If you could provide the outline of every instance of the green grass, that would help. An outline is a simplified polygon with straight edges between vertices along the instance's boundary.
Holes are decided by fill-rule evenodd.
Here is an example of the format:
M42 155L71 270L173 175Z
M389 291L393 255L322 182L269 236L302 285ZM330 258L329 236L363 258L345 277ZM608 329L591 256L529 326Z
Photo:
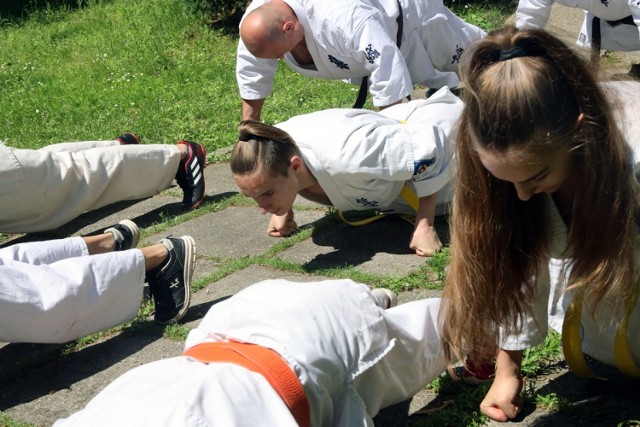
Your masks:
M505 23L509 16L515 13L518 1L508 0L491 0L483 1L453 0L445 3L447 3L452 11L463 19L487 31L497 28L502 27Z
M5 415L0 411L0 427L33 427L33 425L32 424L19 422L13 420L9 417Z
M560 411L566 409L569 404L566 398L560 397L555 393L551 393L549 394L540 394L536 395L535 400L537 406L545 409L549 411Z
M29 19L0 27L3 42L0 46L0 93L5 101L0 108L0 139L15 147L34 148L61 141L110 139L127 130L142 134L145 142L171 143L181 138L191 138L204 143L209 151L233 144L240 115L240 102L235 81L235 51L237 39L210 28L205 18L195 15L186 2L178 0L135 1L119 0L104 2L95 0L84 2L85 6L76 10L44 8L32 13ZM297 75L285 68L276 75L276 95L270 99L263 118L268 122L282 121L293 115L336 106L349 106L355 97L350 86L338 81L312 80Z
M561 358L562 358L562 352L561 335L555 332L551 331L547 336L544 342L534 348L526 350L524 353L521 370L523 375L530 377L543 373L547 366Z

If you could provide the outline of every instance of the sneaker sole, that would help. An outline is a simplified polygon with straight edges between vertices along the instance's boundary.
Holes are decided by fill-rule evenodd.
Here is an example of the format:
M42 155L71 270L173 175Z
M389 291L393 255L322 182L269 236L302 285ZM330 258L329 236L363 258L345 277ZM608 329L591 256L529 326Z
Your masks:
M197 144L197 146L202 152L202 160L201 169L200 173L202 174L201 180L202 179L204 184L204 171L206 168L206 148L201 144ZM192 210L198 208L203 201L206 194L206 192L203 192L203 194L201 198L194 204L189 208L188 209ZM200 155L199 157L196 152L196 154L196 158L200 161Z
M179 312L171 319L166 321L160 321L156 320L156 322L163 325L177 322L183 318L189 310L191 294L191 280L195 268L196 250L196 244L194 239L190 236L183 236L179 238L184 242L185 257L184 261L183 278L185 286L185 297L183 305Z
M493 378L485 379L480 379L473 377L464 377L463 375L462 380L465 384L476 386L489 383L493 381Z
M206 148L201 144L191 141L182 140L177 143L186 145L191 148L192 156L195 156L199 166L200 166L201 179L205 182L204 179L204 171L207 167L206 160ZM205 190L201 198L197 202L190 206L183 204L183 207L188 210L193 210L200 206L203 201L206 194L206 185ZM188 143L191 142L195 145L195 149ZM186 160L185 164L189 162L191 158ZM189 171L185 168L185 173L189 173ZM202 158L202 162L200 162L200 158Z
M129 228L132 232L132 236L131 249L136 248L139 241L140 235L139 228L133 221L126 219L118 222L121 224Z
M131 132L126 132L115 139L115 140L120 142L125 145L135 145L140 144L140 138L135 134ZM128 142L127 140L129 135L132 137L134 142ZM126 139L121 139L124 137Z

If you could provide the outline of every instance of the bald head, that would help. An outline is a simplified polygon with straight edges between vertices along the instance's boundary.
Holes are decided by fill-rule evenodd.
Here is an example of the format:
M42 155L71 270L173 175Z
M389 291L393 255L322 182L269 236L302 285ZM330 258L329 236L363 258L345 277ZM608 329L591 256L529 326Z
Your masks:
M303 37L303 31L296 16L291 8L281 0L272 0L248 13L240 26L240 37L251 54L259 58L269 58L273 59L281 57L285 53L291 50Z

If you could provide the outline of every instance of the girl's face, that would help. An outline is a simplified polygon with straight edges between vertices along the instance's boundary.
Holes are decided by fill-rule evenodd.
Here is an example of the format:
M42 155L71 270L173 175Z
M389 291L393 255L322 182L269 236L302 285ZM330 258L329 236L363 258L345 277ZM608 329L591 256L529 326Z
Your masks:
M535 193L554 193L561 189L568 179L571 169L571 157L566 150L555 150L550 153L531 153L524 150L513 149L506 153L499 153L479 148L477 150L480 160L486 169L496 178L513 184L520 199L527 202Z
M288 176L275 175L261 167L251 174L239 175L234 176L236 183L244 195L253 199L257 202L261 214L271 213L280 216L286 214L292 207L298 192L298 181L295 171L290 166Z

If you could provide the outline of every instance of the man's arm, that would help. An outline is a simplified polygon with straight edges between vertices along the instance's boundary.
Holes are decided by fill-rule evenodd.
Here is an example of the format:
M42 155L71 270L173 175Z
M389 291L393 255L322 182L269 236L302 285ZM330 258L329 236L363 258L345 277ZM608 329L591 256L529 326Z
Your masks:
M369 88L374 106L384 108L399 103L413 91L413 86L410 74L405 61L395 41L390 38L383 24L378 17L374 16L367 19L361 27L361 31L355 34L350 41L354 56L363 60L366 69L370 72L369 81Z
M521 29L528 28L539 28L541 29L545 27L550 17L551 11L554 1L552 0L520 0L516 12L516 27Z
M261 116L261 112L265 99L256 99L250 100L246 99L242 99L242 120L254 120L259 121Z
M238 44L236 67L236 78L242 103L242 120L251 119L260 120L262 107L266 98L272 93L274 76L277 70L278 64L277 60L255 58L247 49L241 39Z

